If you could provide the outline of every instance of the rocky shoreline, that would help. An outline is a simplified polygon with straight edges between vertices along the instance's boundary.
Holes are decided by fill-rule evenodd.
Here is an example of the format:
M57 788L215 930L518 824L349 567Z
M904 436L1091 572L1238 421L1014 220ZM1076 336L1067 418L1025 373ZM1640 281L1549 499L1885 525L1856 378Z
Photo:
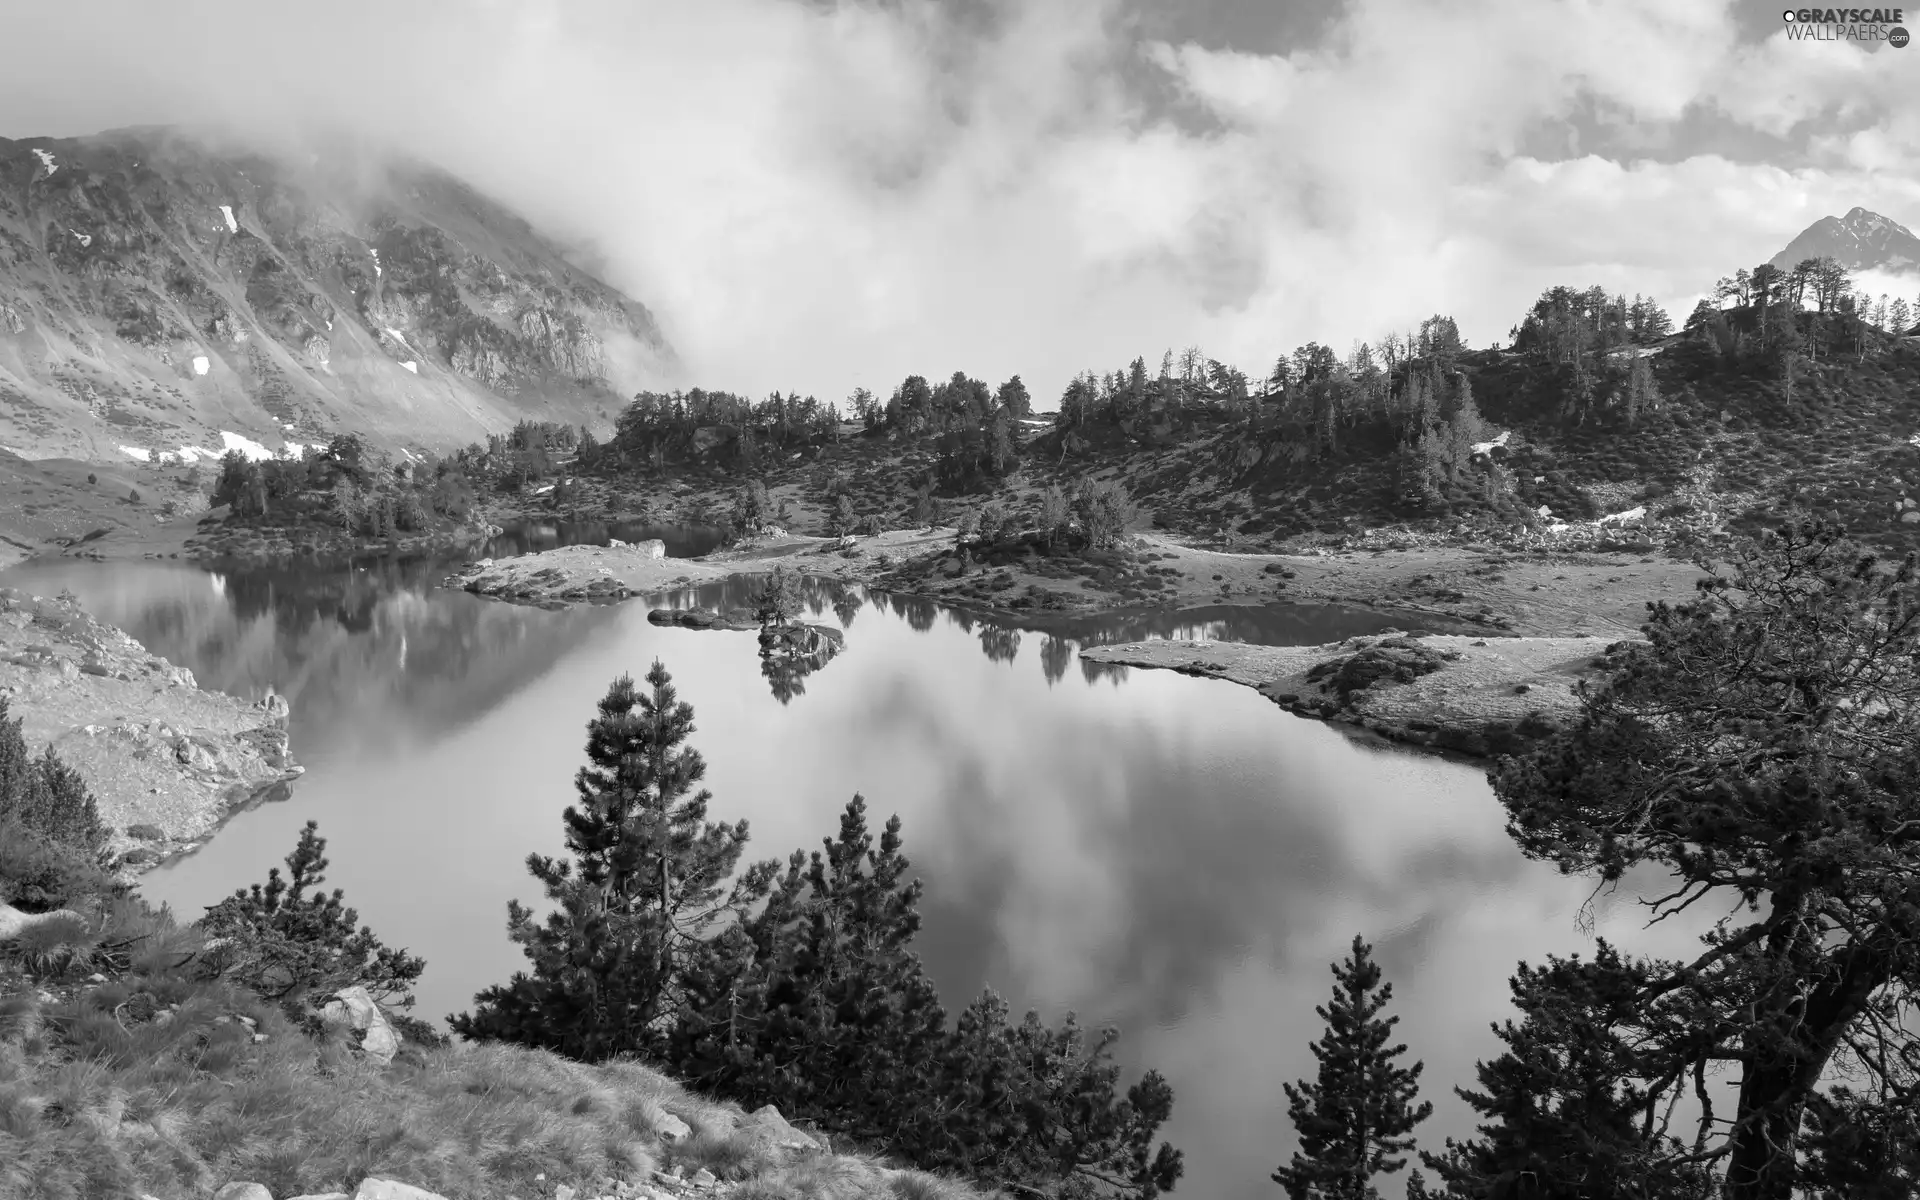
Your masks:
M741 542L728 549L699 558L666 558L661 541L567 546L504 559L481 559L447 576L442 586L513 603L550 607L613 602L734 577L769 573L779 565L803 575L865 582L897 558L931 554L952 541L952 530L898 531L852 539L833 539L775 533Z
M1609 642L1593 636L1488 638L1388 634L1308 647L1279 647L1163 640L1084 648L1079 656L1092 662L1155 669L1226 680L1253 688L1293 714L1354 728L1386 740L1478 760L1519 753L1576 718L1580 710L1575 684L1604 675L1611 651L1626 642Z
M1362 606L1404 620L1423 617L1457 628L1479 624L1503 633L1359 639L1319 646L1285 647L1157 641L1082 648L1089 662L1178 670L1253 686L1290 712L1403 744L1479 760L1522 751L1578 714L1572 684L1605 673L1596 662L1611 643L1637 640L1649 601L1684 601L1704 572L1694 563L1642 553L1509 553L1481 545L1390 550L1375 548L1308 555L1241 555L1194 549L1150 534L1137 539L1142 559L1159 559L1163 577L1179 581L1158 599L1168 609L1214 604L1332 603ZM902 589L902 563L949 563L951 533L928 529L846 541L789 536L765 538L699 559L670 559L654 546L567 547L505 560L485 560L449 577L445 585L511 602L552 607L611 602L789 565L800 573L860 582L1018 620L1098 612L1104 595L1099 581L1087 581L1069 605L1023 605L1016 584L1029 581L1010 571L995 595L950 587L952 572L938 570ZM688 624L662 611L655 621ZM1052 580L1046 594L1065 597Z
M50 748L85 779L111 836L109 847L131 876L200 846L230 815L264 801L286 797L288 785L305 771L288 753L288 703L275 694L253 703L199 687L191 671L154 655L129 635L92 617L72 597L40 598L13 588L0 588L0 690L30 746Z

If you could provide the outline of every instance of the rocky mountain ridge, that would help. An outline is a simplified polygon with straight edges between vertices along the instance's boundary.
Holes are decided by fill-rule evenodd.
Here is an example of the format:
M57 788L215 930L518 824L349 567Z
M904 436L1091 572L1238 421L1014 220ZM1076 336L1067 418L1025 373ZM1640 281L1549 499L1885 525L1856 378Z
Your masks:
M443 171L344 143L268 151L168 128L138 128L73 139L0 139L0 445L32 458L211 457L238 443L274 449L349 429L395 448L447 450L504 430L520 419L579 421L608 417L635 386L670 368L672 355L647 308L576 266L524 220Z
M1880 270L1896 272L1920 272L1920 237L1901 224L1857 205L1843 217L1825 216L1808 227L1769 261L1774 266L1787 271L1806 258L1832 257L1850 270Z

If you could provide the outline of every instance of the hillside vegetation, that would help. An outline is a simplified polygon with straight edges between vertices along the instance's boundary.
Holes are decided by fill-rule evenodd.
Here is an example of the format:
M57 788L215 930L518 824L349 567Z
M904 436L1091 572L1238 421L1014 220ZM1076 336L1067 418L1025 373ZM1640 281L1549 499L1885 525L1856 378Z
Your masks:
M494 512L525 510L728 524L770 512L773 523L826 535L973 522L959 540L980 559L998 549L1037 554L1109 545L1093 496L1126 528L1149 524L1219 548L1285 550L1396 526L1410 535L1526 539L1631 510L1640 541L1699 537L1777 525L1794 508L1833 517L1876 546L1916 545L1920 517L1902 520L1903 500L1920 494L1920 349L1905 302L1868 304L1831 260L1811 260L1788 272L1767 265L1722 280L1720 303L1701 305L1679 329L1652 303L1590 289L1552 288L1521 318L1507 346L1470 350L1444 315L1341 355L1312 342L1285 356L1259 381L1191 349L1071 382L1054 414L1036 417L1019 376L996 387L958 372L940 384L912 376L883 398L860 389L843 404L776 392L760 402L726 392L640 393L620 414L611 433L533 424L452 457Z

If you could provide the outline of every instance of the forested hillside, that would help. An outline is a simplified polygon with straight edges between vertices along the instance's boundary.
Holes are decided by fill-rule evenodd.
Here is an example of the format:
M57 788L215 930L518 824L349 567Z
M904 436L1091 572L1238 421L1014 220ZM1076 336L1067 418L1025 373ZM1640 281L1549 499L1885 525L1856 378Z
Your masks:
M1648 523L1700 521L1739 528L1774 522L1792 504L1829 512L1868 540L1907 545L1920 525L1901 519L1903 497L1920 491L1920 342L1910 328L1919 304L1872 302L1853 291L1846 268L1829 259L1736 271L1679 326L1651 300L1571 287L1550 288L1515 325L1505 345L1472 349L1444 314L1344 353L1311 342L1282 357L1258 380L1193 348L1074 378L1053 414L1036 414L1018 375L997 386L957 372L942 383L911 376L883 398L861 388L843 404L776 392L761 401L720 391L638 394L607 437L572 429L532 430L460 456L467 469L510 488L575 471L634 486L796 484L819 523L855 527L925 521L994 501L1037 517L1049 490L1092 477L1118 482L1156 526L1250 548L1395 524L1438 533L1466 524L1536 530L1641 508Z

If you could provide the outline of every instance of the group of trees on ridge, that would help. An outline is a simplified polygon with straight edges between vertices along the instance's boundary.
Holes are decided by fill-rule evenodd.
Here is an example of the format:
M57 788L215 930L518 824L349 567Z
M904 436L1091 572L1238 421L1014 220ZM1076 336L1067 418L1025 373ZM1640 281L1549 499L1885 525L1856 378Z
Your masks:
M1672 891L1649 901L1653 918L1735 900L1690 962L1626 957L1610 947L1520 968L1510 981L1519 1018L1494 1027L1505 1049L1478 1067L1479 1091L1457 1090L1483 1119L1476 1136L1418 1156L1443 1191L1415 1172L1406 1194L1471 1200L1894 1199L1920 1185L1920 788L1920 554L1890 565L1860 551L1837 527L1796 522L1735 549L1686 605L1651 604L1646 642L1610 646L1606 682L1580 688L1581 714L1527 752L1497 760L1488 774L1522 852L1609 886L1640 864L1665 869ZM1119 1094L1108 1034L1011 1019L990 990L950 1022L912 950L921 885L908 877L897 817L874 839L858 796L820 852L742 866L748 827L710 820L703 761L687 744L693 716L658 663L642 687L622 677L601 700L565 823L567 858L528 857L553 906L544 920L514 903L508 927L530 964L451 1021L459 1035L539 1046L591 1062L629 1053L661 1064L721 1096L766 1104L908 1159L1055 1196L1156 1195L1178 1182L1181 1158L1155 1136L1171 1111L1172 1089L1153 1071ZM1317 1077L1287 1089L1300 1150L1274 1174L1291 1197L1374 1197L1374 1176L1401 1167L1429 1110L1382 1014L1391 994L1359 937L1325 1008ZM30 912L99 902L87 923L0 949L43 977L129 962L127 889L106 876L105 830L80 778L49 754L31 755L16 721L0 719L0 898ZM310 825L280 875L208 910L220 947L178 962L276 998L302 1020L342 981L368 982L404 1010L421 960L381 945L334 893L319 892L324 845ZM1706 1081L1725 1067L1739 1076L1733 1110L1718 1113ZM1701 1109L1691 1130L1670 1125L1683 1093Z
M617 474L697 463L751 477L764 476L849 436L887 438L931 453L931 467L897 512L852 514L854 522L921 519L931 493L990 492L1024 460L1044 470L1064 466L1067 457L1167 446L1211 436L1221 466L1229 477L1288 476L1318 464L1380 463L1383 501L1404 518L1442 513L1466 500L1525 521L1534 508L1504 455L1474 453L1493 437L1476 386L1492 387L1502 429L1542 422L1544 432L1592 430L1628 434L1671 406L1661 377L1691 397L1694 373L1772 373L1790 399L1808 364L1839 354L1874 355L1920 311L1902 301L1871 301L1853 291L1846 269L1831 260L1811 260L1788 272L1764 265L1722 280L1716 301L1703 301L1677 335L1671 317L1648 297L1611 294L1600 288L1549 288L1512 329L1509 347L1470 351L1452 318L1436 314L1411 330L1356 344L1345 354L1313 341L1297 348L1257 379L1192 347L1163 354L1156 370L1142 357L1116 371L1085 372L1068 383L1038 449L1026 386L1016 376L997 388L959 372L939 384L911 375L884 398L860 388L842 406L777 392L761 403L724 392L642 393L620 414L613 437L604 444L580 432L578 466Z
M1514 479L1497 456L1472 452L1492 436L1474 393L1475 379L1497 386L1503 427L1524 418L1514 404L1559 428L1634 428L1667 405L1650 352L1674 341L1673 321L1650 298L1556 286L1545 291L1511 331L1507 350L1470 351L1453 320L1441 314L1343 353L1313 341L1298 347L1257 379L1192 347L1164 353L1156 369L1139 357L1120 370L1081 373L1065 386L1038 463L1052 466L1095 444L1159 446L1215 431L1222 467L1239 475L1348 460L1385 463L1388 501L1406 517L1445 511L1448 497L1471 496L1519 514ZM907 442L930 454L925 478L889 512L842 513L841 525L873 531L886 523L923 518L936 496L990 491L1035 455L1032 398L1018 375L996 387L957 371L942 383L911 375L884 397L858 388L841 404L777 390L761 401L724 391L641 392L619 413L609 437L565 423L529 421L442 458L386 461L349 434L295 457L253 463L236 452L223 459L214 499L242 517L295 514L316 517L366 537L415 532L468 519L480 495L542 483L561 509L573 498L575 472L657 472L697 462L754 480L857 435ZM1866 355L1920 318L1920 303L1856 292L1846 269L1831 259L1810 259L1787 271L1766 264L1729 275L1687 316L1678 345L1722 370L1773 372L1790 398L1807 365L1838 354Z

